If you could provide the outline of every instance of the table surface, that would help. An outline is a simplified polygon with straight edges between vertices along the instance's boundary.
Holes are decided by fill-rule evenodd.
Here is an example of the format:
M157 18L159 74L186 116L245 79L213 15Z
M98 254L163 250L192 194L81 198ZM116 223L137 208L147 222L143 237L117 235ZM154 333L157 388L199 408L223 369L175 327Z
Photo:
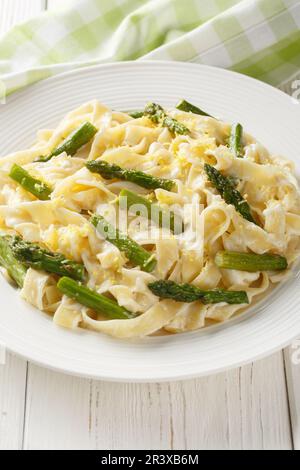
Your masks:
M300 449L300 365L292 365L291 356L295 351L292 347L244 367L214 376L181 382L157 384L115 384L71 377L44 369L8 353L6 364L0 367L0 449L163 449L167 450L202 449ZM61 0L0 0L0 36L16 23L25 20L41 11L61 4Z

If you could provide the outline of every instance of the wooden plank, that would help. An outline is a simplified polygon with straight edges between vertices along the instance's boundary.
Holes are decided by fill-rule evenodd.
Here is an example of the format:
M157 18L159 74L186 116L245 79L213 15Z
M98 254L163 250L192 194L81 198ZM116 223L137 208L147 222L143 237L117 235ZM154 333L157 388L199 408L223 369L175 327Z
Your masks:
M267 449L277 450L281 449L285 450L292 449L292 443L288 402L282 351L262 361L259 361L250 366L243 368L241 372L241 411L243 426L243 449Z
M45 6L46 0L1 0L0 5L0 35L4 33L10 29L15 24L26 20L43 10Z
M28 449L117 449L144 448L155 449L290 449L291 443L288 409L282 357L279 353L269 358L240 369L216 376L181 383L144 385L128 384L113 384L68 377L31 365L29 371L24 447ZM26 362L10 356L7 365L0 368L0 448L20 448L22 437L26 368ZM44 0L0 0L0 34L6 31L11 25L39 12L44 4ZM297 437L299 417L300 380L296 366L290 369L287 364L295 445L299 442ZM48 0L49 8L61 6L61 0Z
M22 448L23 430L26 383L26 377L27 365L26 361L19 358L11 354L6 354L6 365L0 365L0 450L17 450Z
M296 450L300 450L300 340L296 340L291 347L285 350L285 357L286 371L289 401L293 437L294 449Z
M167 450L174 449L292 449L282 353L277 353L269 358L246 367L215 376L182 382L157 384L114 384L75 378L56 373L31 365L29 371L24 449L163 449Z
M185 418L184 435L188 449L292 449L284 372L282 362L282 354L278 353L262 361L223 374L202 379L181 385L183 392L185 406L182 411ZM180 436L180 426L176 426L177 432L174 439L175 447L184 436Z
M67 0L63 2L60 0L47 0L47 10L50 10L54 8L59 8L63 5L61 4L64 3L64 5L68 3L68 0Z

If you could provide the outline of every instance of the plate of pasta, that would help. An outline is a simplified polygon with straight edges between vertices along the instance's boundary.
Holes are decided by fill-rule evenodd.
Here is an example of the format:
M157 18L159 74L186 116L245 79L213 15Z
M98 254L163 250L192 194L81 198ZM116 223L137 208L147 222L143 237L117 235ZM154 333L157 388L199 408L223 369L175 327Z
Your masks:
M297 127L300 116L299 106L286 95L269 86L242 75L211 67L180 63L144 62L102 65L63 74L11 96L1 108L0 185L0 252L1 280L0 342L3 346L40 364L69 373L110 380L143 381L174 380L212 373L252 361L286 345L300 334L299 294L300 222L300 188L298 180L300 138Z

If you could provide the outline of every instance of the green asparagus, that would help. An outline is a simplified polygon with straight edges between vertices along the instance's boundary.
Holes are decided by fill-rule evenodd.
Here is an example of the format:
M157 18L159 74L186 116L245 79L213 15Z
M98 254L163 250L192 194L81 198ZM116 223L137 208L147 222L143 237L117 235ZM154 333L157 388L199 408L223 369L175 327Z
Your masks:
M218 267L225 269L231 269L235 270L251 272L268 271L278 271L287 269L288 265L286 258L279 255L267 254L242 253L236 252L225 251L221 251L217 253L215 258L215 262Z
M238 123L232 127L229 145L231 150L237 158L241 158L244 156L242 155L243 149L242 139L243 137L243 129L242 125Z
M154 123L158 124L160 123L163 127L167 127L172 133L176 134L185 135L191 131L183 124L167 115L164 109L158 104L153 103L149 103L145 108L144 115L148 116Z
M208 117L213 117L194 105L190 103L185 100L181 100L176 106L177 109L186 112L191 112L191 113L200 115Z
M94 291L67 277L62 277L57 284L58 289L65 295L79 303L97 312L106 316L111 319L128 319L135 318L133 314L124 308L120 306L114 301L105 296Z
M147 251L136 242L120 232L119 230L114 227L100 215L93 215L91 218L91 222L100 234L107 240L118 248L122 252L123 252L131 263L136 266L140 266L141 269L146 272L152 272L156 265L156 260L152 254Z
M4 267L7 271L10 276L16 283L21 289L23 286L27 270L27 267L22 263L15 257L11 247L11 244L13 237L9 236L0 236L0 265Z
M65 151L69 156L74 156L80 148L87 144L95 135L99 131L94 125L89 122L85 122L76 130L72 133L55 149L54 149L50 155L40 157L36 162L46 162L54 157L59 155Z
M114 164L110 164L105 161L101 160L96 161L92 160L85 165L92 173L96 173L100 174L103 178L108 179L118 178L119 179L132 182L142 187L153 190L159 188L166 189L164 190L171 191L176 185L175 181L170 180L156 177L140 171L127 169L124 169Z
M41 200L49 200L52 191L50 187L45 183L33 177L24 169L20 165L14 164L11 169L9 176L15 181L21 185L24 189L32 194L36 197Z
M227 291L222 289L218 289L209 291L202 290L190 284L178 284L172 281L165 281L161 280L149 284L148 287L157 297L172 299L179 302L190 303L199 300L205 304L214 304L223 302L229 304L248 304L249 300L246 291Z
M151 202L147 199L132 192L124 188L120 193L120 199L121 207L129 210L133 208L134 205L136 209L142 208L139 212L143 215L145 214L148 219L153 221L160 227L170 228L171 231L177 234L182 233L183 229L183 223L181 218L173 212L163 209L157 204Z
M85 269L83 265L79 263L67 259L61 254L52 252L42 248L37 244L25 241L19 237L12 237L10 241L10 247L13 254L16 259L27 267L32 267L33 269L40 270L59 275L60 276L66 276L71 277L76 280L83 281L85 278Z
M205 164L204 168L209 180L212 184L218 191L227 204L232 204L235 208L242 216L242 217L250 222L257 224L251 213L251 209L249 205L240 193L235 187L230 179L224 176L216 169L209 164Z

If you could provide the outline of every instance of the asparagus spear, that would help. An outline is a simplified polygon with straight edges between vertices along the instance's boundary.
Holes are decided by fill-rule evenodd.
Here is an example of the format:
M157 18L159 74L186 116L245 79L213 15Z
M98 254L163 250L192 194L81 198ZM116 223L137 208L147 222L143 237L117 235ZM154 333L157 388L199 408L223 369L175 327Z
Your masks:
M226 251L221 251L216 254L215 261L218 267L225 269L231 269L235 270L251 272L266 271L278 271L287 269L288 265L286 258L278 255L268 254L262 254L262 255L251 253L242 253Z
M11 242L13 237L9 236L0 236L0 265L6 269L10 276L16 283L22 289L27 270L27 267L16 258L11 248Z
M181 100L176 106L177 109L185 112L189 112L200 115L208 117L213 117L199 108L194 105L190 103L185 100Z
M165 281L161 280L149 284L148 287L154 294L161 298L168 298L180 302L190 303L199 300L205 304L214 304L224 302L230 304L245 304L249 303L248 297L246 291L228 291L220 289L209 291L202 290L190 284L178 284L172 281Z
M232 204L235 208L244 218L250 222L257 224L251 213L251 210L249 205L240 193L235 187L231 180L223 175L216 169L209 164L205 164L204 168L209 180L212 184L219 192L227 204Z
M89 122L85 122L76 130L67 137L57 148L53 150L51 154L47 156L43 156L38 159L37 162L47 162L52 158L59 155L64 152L71 156L75 155L79 149L85 145L94 137L98 130L94 125Z
M10 243L11 250L15 258L26 266L37 270L41 270L61 276L68 276L80 281L85 280L85 269L83 265L79 263L67 259L61 254L52 252L42 248L39 245L23 240L19 237L12 237Z
M190 130L186 126L175 119L169 117L163 108L158 104L153 103L149 103L145 108L144 113L147 116L155 123L157 124L161 123L162 127L167 127L172 133L184 135L190 133Z
M126 113L133 118L136 119L140 118L144 116L144 111L141 111L138 110L134 111L129 111L131 112L125 111L125 113Z
M135 316L130 312L124 308L119 306L116 302L103 295L99 294L94 291L67 277L62 277L59 281L57 285L58 289L65 295L79 303L97 312L106 316L111 319L129 319Z
M110 179L117 178L123 180L132 182L142 187L149 189L153 189L161 188L170 191L176 186L175 182L171 180L156 177L140 171L127 169L124 169L114 164L110 164L105 161L101 160L96 161L92 160L85 165L92 173L97 173L106 179Z
M154 103L148 103L145 108L144 111L144 115L148 116L154 123L158 124L161 120L165 118L166 114L165 110L158 104Z
M23 188L41 200L49 200L52 191L50 187L45 183L33 177L24 169L20 165L14 164L11 169L9 176L15 181L20 184Z
M159 227L163 227L170 228L171 231L175 233L182 233L183 229L183 224L181 218L173 212L162 209L159 205L151 202L147 199L132 192L124 188L120 193L120 198L121 206L123 205L123 201L126 202L125 206L129 211L135 205L137 209L139 205L142 209L141 211L142 215L144 210L147 212L147 216L149 220L153 220Z
M91 218L91 222L95 227L100 234L107 240L118 248L122 252L124 252L129 261L136 266L140 266L143 271L148 272L152 272L156 265L156 260L153 255L140 246L136 242L120 232L119 230L114 227L100 215L93 215Z
M242 158L243 144L242 146L243 129L242 125L238 123L238 124L232 126L230 140L230 148L231 150L237 158Z

